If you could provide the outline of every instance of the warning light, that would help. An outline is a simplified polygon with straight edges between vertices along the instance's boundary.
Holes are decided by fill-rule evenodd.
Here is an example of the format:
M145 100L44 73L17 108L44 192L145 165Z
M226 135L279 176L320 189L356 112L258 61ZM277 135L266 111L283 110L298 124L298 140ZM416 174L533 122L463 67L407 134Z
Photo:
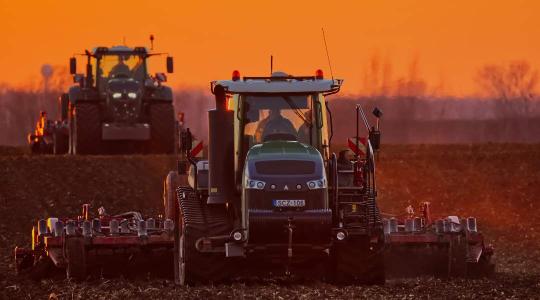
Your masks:
M234 98L233 98L229 96L226 99L226 110L230 111L234 111Z
M232 74L232 79L233 81L237 81L240 80L240 72L238 70L234 70Z
M323 71L321 69L317 69L319 70L316 70L315 75L316 79L323 79L324 77Z

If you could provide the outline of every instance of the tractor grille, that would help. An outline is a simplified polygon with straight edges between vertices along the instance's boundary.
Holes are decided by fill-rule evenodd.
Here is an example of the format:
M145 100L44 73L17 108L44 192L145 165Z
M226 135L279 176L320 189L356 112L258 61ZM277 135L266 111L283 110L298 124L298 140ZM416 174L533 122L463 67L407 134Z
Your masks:
M315 162L311 161L280 160L276 160L274 161L261 161L255 163L255 167L258 174L265 175L307 175L315 173Z
M138 117L137 104L138 102L134 101L119 100L114 103L112 108L113 110L113 117L115 121L119 122L123 122L136 121Z

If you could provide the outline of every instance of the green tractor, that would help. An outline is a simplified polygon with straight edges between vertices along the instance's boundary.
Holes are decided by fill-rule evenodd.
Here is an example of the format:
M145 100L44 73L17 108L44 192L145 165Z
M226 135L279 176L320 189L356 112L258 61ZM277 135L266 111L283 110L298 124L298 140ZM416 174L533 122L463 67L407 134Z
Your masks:
M55 153L90 154L117 153L173 153L175 149L175 122L172 92L171 88L163 85L166 80L165 73L158 73L154 76L148 75L147 58L160 53L149 53L145 47L130 48L123 46L98 47L91 51L85 51L86 62L86 74L76 74L77 62L75 57L70 59L70 73L74 75L74 80L77 84L61 97L61 121L55 133ZM173 57L167 57L167 73L173 73Z
M379 143L379 131L374 128L369 132L370 140L367 144L367 154L354 162L353 185L338 186L338 162L335 154L331 153L332 121L325 96L338 93L343 80L323 78L322 71L318 70L315 76L292 76L276 71L269 77L241 77L236 70L232 79L212 82L212 91L216 100L216 109L209 111L209 137L208 160L197 160L187 155L188 164L179 163L179 172L170 172L165 182L165 215L175 220L176 227L174 256L175 282L181 285L216 283L236 276L274 274L296 274L341 283L384 284L385 272L383 256L384 240L383 225L377 205L374 172L374 155ZM183 152L189 153L190 137L183 134Z

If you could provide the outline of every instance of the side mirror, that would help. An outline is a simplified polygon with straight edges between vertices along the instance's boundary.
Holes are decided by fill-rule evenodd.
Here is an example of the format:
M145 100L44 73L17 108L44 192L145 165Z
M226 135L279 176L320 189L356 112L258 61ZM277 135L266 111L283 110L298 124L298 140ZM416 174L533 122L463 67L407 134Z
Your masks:
M172 73L174 72L174 68L173 57L168 56L166 59L167 74L168 73Z
M177 163L177 170L178 174L187 174L187 173L189 169L189 165L186 161L178 160Z
M181 133L181 151L185 153L188 153L192 148L192 143L193 137L188 127L186 130Z
M373 113L373 115L377 118L381 118L383 115L382 109L381 111L378 107L375 107L372 113Z
M372 146L374 150L379 150L380 148L381 135L380 128L380 119L383 115L383 112L377 107L376 106L372 113L377 118L376 122L376 126L372 127L369 133L369 139Z
M369 133L369 139L370 143L374 150L379 150L380 148L381 134L379 130L376 130L373 126Z
M71 57L69 62L70 66L70 74L74 75L75 73L76 75L77 69L77 64L76 59L75 57Z

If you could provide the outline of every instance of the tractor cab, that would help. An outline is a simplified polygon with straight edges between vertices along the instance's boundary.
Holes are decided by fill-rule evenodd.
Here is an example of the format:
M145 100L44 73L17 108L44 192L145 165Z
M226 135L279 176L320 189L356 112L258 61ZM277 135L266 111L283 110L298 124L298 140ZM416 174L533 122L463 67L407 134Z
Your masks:
M97 47L90 51L86 50L84 55L87 57L86 74L77 74L77 62L75 57L70 58L70 73L74 75L74 80L82 86L89 88L95 88L102 94L106 94L108 86L112 83L118 82L122 80L135 82L139 84L149 85L153 84L152 79L159 83L167 80L163 73L158 73L154 76L150 75L148 69L148 58L163 53L151 53L144 47L136 47L132 48L125 46L114 46L112 47ZM173 62L172 57L167 57L167 73L173 73Z
M300 149L307 153L316 150L323 161L327 161L330 157L329 123L327 117L326 95L337 93L343 81L339 79L335 80L324 79L322 71L318 70L315 76L292 76L282 72L275 72L269 77L248 77L240 78L239 72L235 71L231 80L214 81L212 87L220 86L224 89L226 100L226 109L233 113L234 153L235 186L241 186L245 184L242 177L245 167L249 173L249 166L245 166L248 153L264 157L266 152L287 151L286 149L296 152ZM286 168L294 165L300 155L282 162ZM279 168L275 163L273 167Z
M220 266L235 259L244 258L248 273L252 264L260 272L292 272L310 270L318 279L322 269L325 277L345 282L351 279L361 282L384 283L384 270L381 264L382 230L374 196L374 186L363 184L340 194L337 188L337 157L330 153L331 124L325 96L337 93L344 81L337 79L324 79L322 71L318 70L314 76L293 76L280 72L273 73L268 77L241 77L238 71L233 72L232 80L212 81L211 88L216 100L216 109L209 110L209 127L208 164L191 160L193 174L204 174L208 179L207 189L201 189L197 182L199 176L190 176L189 186L181 186L177 189L178 211L173 216L179 216L178 221L181 232L176 240L178 252L175 263L178 284L188 284L216 277L193 265L194 257L212 266ZM374 182L373 168L367 170ZM367 265L365 257L373 257ZM192 249L185 245L196 245Z

